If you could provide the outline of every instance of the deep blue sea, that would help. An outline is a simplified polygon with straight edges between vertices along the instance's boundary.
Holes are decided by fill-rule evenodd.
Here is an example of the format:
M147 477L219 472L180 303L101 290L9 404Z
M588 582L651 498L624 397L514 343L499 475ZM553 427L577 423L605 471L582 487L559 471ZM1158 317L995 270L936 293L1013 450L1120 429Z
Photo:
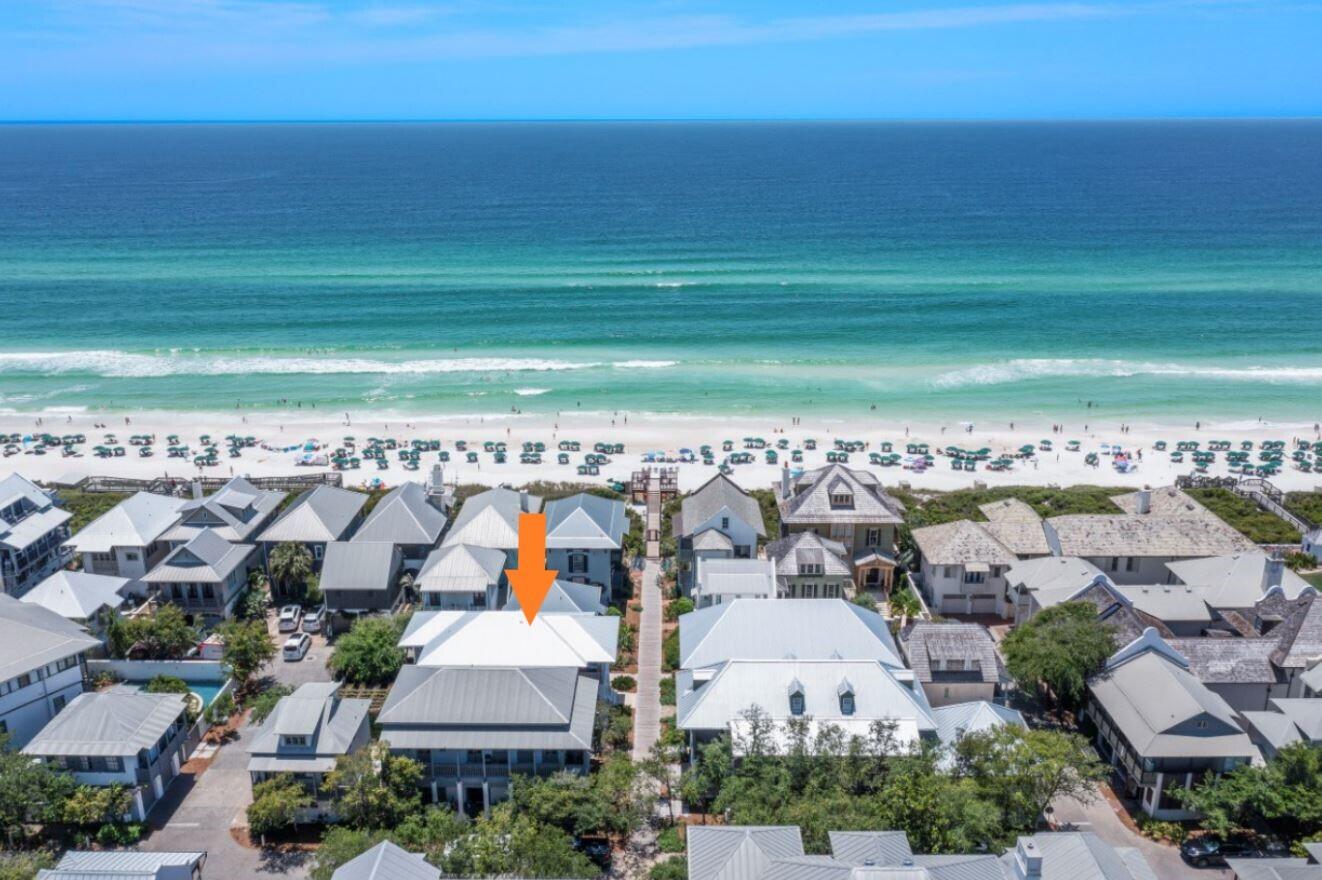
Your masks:
M1312 422L1322 418L1322 121L1064 123L607 123L0 126L0 409L95 407L207 411L290 400L342 409L428 413L626 409L637 412L893 414L916 420L993 414L1022 419L1066 417L1092 401L1108 415L1157 422L1254 419Z

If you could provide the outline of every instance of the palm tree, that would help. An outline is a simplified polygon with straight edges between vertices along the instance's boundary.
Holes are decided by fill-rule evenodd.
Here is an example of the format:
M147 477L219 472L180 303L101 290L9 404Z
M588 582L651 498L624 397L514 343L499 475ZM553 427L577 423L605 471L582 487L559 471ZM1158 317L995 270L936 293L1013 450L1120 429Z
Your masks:
M311 554L304 544L293 542L282 542L269 554L268 563L272 578L281 593L288 595L290 584L305 585L313 570Z

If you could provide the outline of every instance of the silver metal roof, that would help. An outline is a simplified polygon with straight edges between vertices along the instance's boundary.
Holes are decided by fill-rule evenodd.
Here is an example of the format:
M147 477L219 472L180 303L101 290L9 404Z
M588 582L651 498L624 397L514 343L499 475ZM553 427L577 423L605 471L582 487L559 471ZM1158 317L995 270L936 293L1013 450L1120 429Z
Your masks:
M874 659L895 667L904 667L885 621L878 613L840 599L796 599L760 601L735 601L697 610L680 617L681 667L693 669L714 666L732 659Z
M606 606L602 598L602 588L598 586L567 581L557 579L553 583L538 612L568 613L599 614L604 613ZM517 610L522 607L517 594L512 591L503 610Z
M175 548L155 567L142 578L145 583L160 583L222 582L236 569L245 564L255 549L255 545L230 543L214 529L202 529L191 536L187 542Z
M624 534L629 530L625 504L621 500L602 497L588 493L580 493L573 496L548 502L545 506L547 518L547 547L575 549L620 549Z
M52 719L23 749L23 753L36 756L134 756L141 750L151 748L186 709L185 697L181 694L155 694L136 691L113 690L104 692L87 692L80 694Z
M444 749L591 749L598 681L571 668L432 668L410 665L403 667L377 718L382 739L397 749L421 748Z
M687 828L688 880L758 880L774 860L804 856L804 851L800 831L797 826L730 826L694 825Z
M448 522L446 516L430 502L425 487L415 482L404 482L381 499L364 521L351 540L356 541L386 541L401 545L435 545Z
M177 521L183 501L176 497L138 492L123 501L73 535L66 545L72 547L78 552L109 553L116 547L129 547L144 548L156 541Z
M60 659L77 655L100 645L99 641L91 636L80 626L44 607L21 602L6 594L0 592L0 681L5 681Z
M0 544L15 550L22 550L30 546L69 521L73 517L68 511L57 507L50 507L44 510L35 511L12 525L0 519Z
M506 550L462 544L447 544L428 555L415 581L415 585L420 592L482 592L489 586L500 582L507 559Z
M400 550L393 543L335 541L327 544L322 564L320 584L322 590L388 592L398 571L400 563Z
M886 865L899 864L913 855L906 833L902 831L829 831L829 837L833 858L850 865Z
M145 852L133 850L108 850L104 851L72 851L65 853L55 869L47 869L37 872L38 880L164 880L191 876L192 868L203 866L206 860L206 852Z
M723 595L774 599L776 595L776 571L774 561L762 559L744 559L706 558L698 557L695 567L695 593L705 596Z
M369 498L364 493L323 484L301 494L256 540L264 542L299 542L308 543L337 541L344 537L351 524Z
M422 855L409 852L389 841L384 841L339 867L332 875L331 880L440 880L441 871L427 863Z
M518 545L518 521L520 513L535 513L541 509L541 498L501 487L489 490L473 496L464 501L458 515L444 541L445 545L464 544L515 551Z
M1021 842L1031 842L1042 859L1041 880L1156 880L1155 873L1136 849L1111 845L1091 832L1045 832L1022 838ZM1001 857L1009 877L1016 877L1013 866L1016 853L1013 849Z
M129 583L128 579L65 569L60 569L23 595L20 601L46 608L69 620L81 621L91 619L103 608L117 609L125 601L119 590Z
M987 701L975 701L935 707L930 711L936 724L937 740L948 746L953 746L963 734L981 732L1008 725L1028 726L1025 719L1019 711Z
M275 758L298 762L312 756L330 758L349 753L355 742L366 742L370 699L344 699L337 696L339 684L333 683L304 683L295 692L280 699L265 722L253 733L246 750L251 754L249 769L270 769L253 764L264 758ZM281 738L292 735L309 737L309 746L293 750L282 745Z
M418 649L419 666L484 667L497 666L583 668L597 664L612 664L616 659L620 617L581 614L539 613L531 626L521 611L487 611L424 611L415 613L399 642L401 647Z
M161 537L170 541L187 541L201 529L214 529L227 540L237 542L246 540L265 523L283 501L287 492L260 490L242 477L236 476L213 494L200 499L188 499L180 505L180 520Z

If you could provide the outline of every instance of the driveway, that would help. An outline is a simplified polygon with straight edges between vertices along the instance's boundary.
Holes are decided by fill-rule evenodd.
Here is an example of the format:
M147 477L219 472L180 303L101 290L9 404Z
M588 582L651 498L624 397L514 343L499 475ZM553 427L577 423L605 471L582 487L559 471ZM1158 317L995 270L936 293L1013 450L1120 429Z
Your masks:
M140 847L147 851L205 851L209 854L204 874L209 877L234 878L276 876L306 879L312 858L305 853L267 853L240 845L232 834L236 826L245 827L245 809L251 801L251 788L246 766L248 757L244 744L252 729L246 723L237 737L221 747L208 764L203 760L191 760L147 819L152 831Z
M1174 846L1161 844L1144 837L1131 828L1123 807L1115 800L1108 787L1090 802L1084 803L1074 799L1058 799L1053 805L1053 818L1061 830L1093 831L1104 841L1115 846L1136 848L1141 852L1159 880L1229 880L1233 876L1228 869L1218 868L1196 869L1185 863Z
M325 664L331 654L331 649L324 634L320 633L311 634L312 646L301 661L285 661L279 648L292 633L279 633L275 613L270 613L267 618L268 630L277 647L277 654L264 672L276 682L295 688L304 683L332 681L332 676Z

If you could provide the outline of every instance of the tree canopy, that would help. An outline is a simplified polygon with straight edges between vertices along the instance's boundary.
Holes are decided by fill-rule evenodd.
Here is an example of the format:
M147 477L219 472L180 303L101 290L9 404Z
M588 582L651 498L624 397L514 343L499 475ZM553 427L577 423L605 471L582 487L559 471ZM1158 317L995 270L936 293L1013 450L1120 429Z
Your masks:
M165 603L158 606L152 614L143 614L130 618L114 617L108 630L109 645L113 655L122 658L131 655L154 660L183 658L198 642L198 631L188 624L183 611L173 604Z
M1007 670L1023 690L1033 692L1045 688L1058 705L1064 708L1074 708L1081 704L1086 692L1088 678L1101 669L1116 648L1112 627L1098 619L1095 605L1084 602L1067 602L1046 609L1011 631L1002 644Z
M357 620L348 632L338 638L329 666L335 674L349 682L364 684L381 684L390 682L398 673L404 662L404 652L397 644L403 630L404 618L376 617L365 617Z
M290 774L281 774L253 785L253 801L247 808L246 813L251 833L261 836L295 826L299 811L312 806L316 801L303 785Z
M391 753L380 743L337 759L336 767L324 777L323 790L334 798L337 813L344 824L360 828L393 827L420 807L419 785L422 777L422 766L412 759Z
M1281 749L1274 760L1263 766L1245 765L1219 777L1209 778L1195 788L1173 792L1188 807L1201 813L1201 826L1217 833L1226 834L1238 828L1269 829L1292 841L1314 840L1322 835L1322 747L1300 742Z
M295 542L281 542L268 555L268 568L278 592L285 595L302 595L306 589L308 581L313 575L313 560L310 552L304 544Z
M265 620L235 621L224 623L218 630L223 639L221 660L231 671L240 690L246 690L256 675L275 657L276 649L267 629Z

